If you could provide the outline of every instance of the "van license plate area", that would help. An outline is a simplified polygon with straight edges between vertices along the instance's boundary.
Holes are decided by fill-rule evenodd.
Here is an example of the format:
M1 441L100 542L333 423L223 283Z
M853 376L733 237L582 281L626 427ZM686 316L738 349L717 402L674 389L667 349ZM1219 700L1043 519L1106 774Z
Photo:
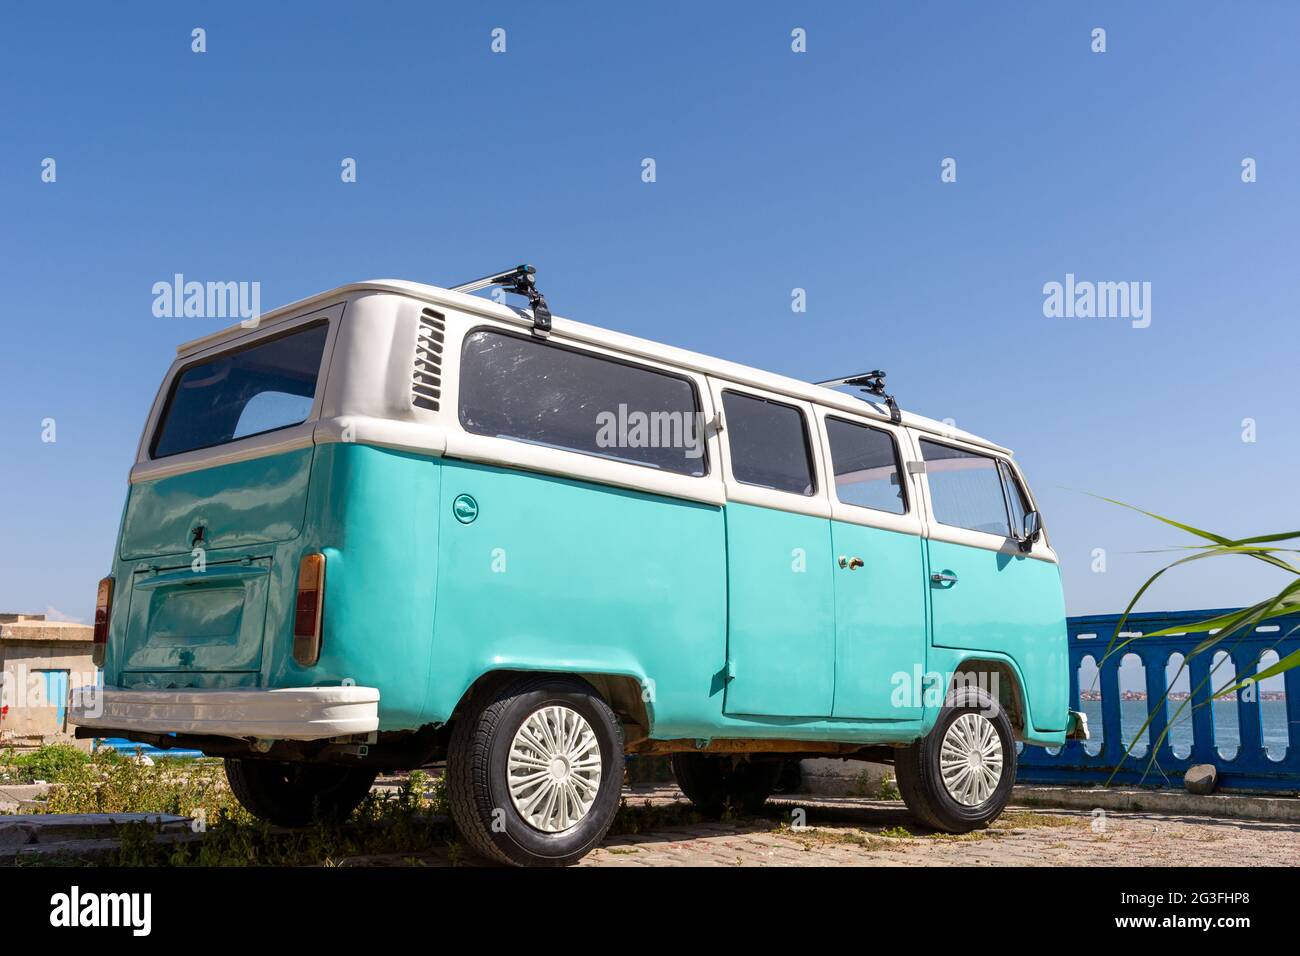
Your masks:
M210 564L201 572L187 568L135 573L130 601L124 671L255 671L260 668L271 559L263 558L246 563Z

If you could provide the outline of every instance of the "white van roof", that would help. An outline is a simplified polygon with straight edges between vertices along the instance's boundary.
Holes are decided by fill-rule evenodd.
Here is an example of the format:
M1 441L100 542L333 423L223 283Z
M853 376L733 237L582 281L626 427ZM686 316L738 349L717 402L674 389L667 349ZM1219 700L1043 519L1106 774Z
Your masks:
M891 414L884 404L864 400L843 392L758 369L576 321L554 317L553 333L566 339L586 342L759 388L779 394L860 415L867 414L888 422ZM406 280L382 279L349 284L289 304L262 315L255 329L238 324L183 344L176 349L180 358L268 327L276 322L347 297L368 292L390 293L529 328L533 325L529 313L477 296ZM946 423L903 410L902 423L910 428L960 440L1010 456L1010 450Z

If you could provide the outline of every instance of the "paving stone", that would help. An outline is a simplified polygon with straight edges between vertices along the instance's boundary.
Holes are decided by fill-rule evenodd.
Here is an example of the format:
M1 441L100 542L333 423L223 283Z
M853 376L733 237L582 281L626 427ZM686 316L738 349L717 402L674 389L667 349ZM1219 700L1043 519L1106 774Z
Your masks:
M1012 808L989 830L963 837L932 834L910 820L900 802L861 798L801 796L779 800L764 817L664 827L638 834L613 834L579 866L659 867L814 866L1117 866L1291 866L1300 856L1300 823L1114 809L1096 820L1088 809ZM0 816L0 843L11 842L7 854L47 852L62 839L65 851L87 851L105 848L106 817ZM442 847L422 854L403 853L352 858L342 863L348 866L452 866L452 854ZM674 786L637 787L627 795L630 806L667 806L684 801ZM161 835L159 839L194 839L184 818L169 818L165 824L179 832ZM789 827L791 808L804 808L810 826L797 832ZM479 866L484 863L466 852L455 855L457 865ZM900 826L913 835L906 837L880 835ZM113 821L142 815L115 815ZM32 832L34 821L43 833Z
M928 833L916 826L914 838L879 837L880 830L899 826L914 828L900 803L868 799L801 797L781 800L765 818L728 824L708 823L638 835L638 865L736 865L771 866L937 866L1148 865L1289 865L1300 856L1300 825L1125 811L1108 811L1097 832L1090 811L1037 809L1030 813L1012 808L1001 823L973 837L952 838ZM661 805L682 799L670 786L637 790L634 805ZM800 833L776 829L794 806L803 807L814 826ZM579 865L606 866L608 857L597 853ZM631 837L611 837L608 845L627 844ZM1269 841L1258 839L1267 829Z

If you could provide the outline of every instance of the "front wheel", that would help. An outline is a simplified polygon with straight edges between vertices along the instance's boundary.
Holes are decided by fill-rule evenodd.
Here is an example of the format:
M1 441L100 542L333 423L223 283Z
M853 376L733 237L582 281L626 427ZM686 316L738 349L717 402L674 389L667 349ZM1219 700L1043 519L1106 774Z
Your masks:
M619 719L589 683L576 678L539 676L516 678L479 694L453 728L447 759L447 783L451 814L459 830L474 851L501 864L559 866L575 863L601 842L618 809L624 774L623 733Z
M930 828L954 834L986 827L1000 815L1009 801L1016 774L1017 762L1013 729L1004 711L992 697L980 690L964 689L951 693L933 729L925 738L896 752L895 767L898 788L912 816Z

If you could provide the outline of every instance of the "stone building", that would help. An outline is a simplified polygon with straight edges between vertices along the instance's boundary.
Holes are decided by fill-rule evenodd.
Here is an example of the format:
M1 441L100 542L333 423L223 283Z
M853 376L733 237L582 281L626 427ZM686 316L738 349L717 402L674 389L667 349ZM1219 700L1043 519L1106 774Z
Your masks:
M0 691L0 748L28 749L55 742L74 742L67 720L68 688L92 683L97 679L92 660L93 628L87 625L46 620L44 614L0 614L0 676L4 677ZM89 748L89 741L79 741L79 745Z

